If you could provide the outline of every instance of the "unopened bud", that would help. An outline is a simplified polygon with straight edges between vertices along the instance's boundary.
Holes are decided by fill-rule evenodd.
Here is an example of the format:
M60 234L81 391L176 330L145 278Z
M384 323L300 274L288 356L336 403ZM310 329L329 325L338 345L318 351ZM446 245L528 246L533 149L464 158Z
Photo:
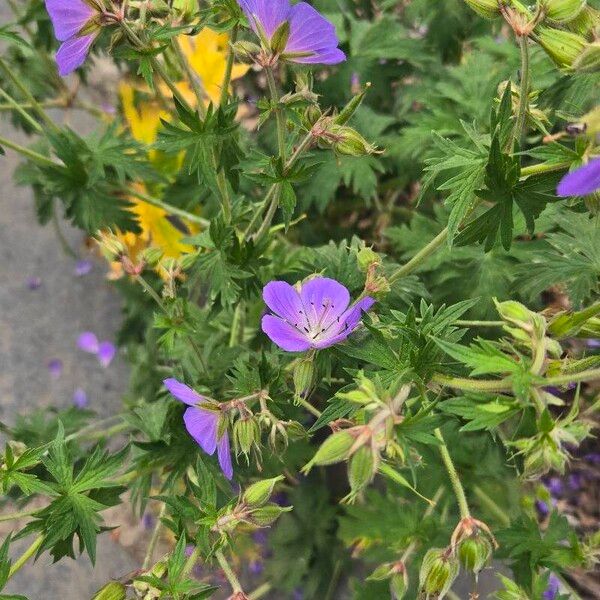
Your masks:
M124 245L118 237L110 231L99 231L97 234L96 240L102 254L109 262L113 262L122 256L126 250Z
M499 0L464 0L470 7L474 11L481 16L485 18L492 19L497 17L500 15Z
M567 69L571 69L574 63L584 50L587 43L585 38L573 32L540 26L536 31L538 41L549 56L560 68Z
M559 23L563 23L571 21L578 16L586 5L586 0L543 0L542 3L546 16L552 21Z
M564 27L571 31L584 37L590 41L594 38L595 31L600 25L600 11L587 5L579 14L576 18L564 24Z
M333 124L328 129L329 134L337 139L333 144L333 149L339 154L353 156L362 156L369 155L380 152L377 147L369 143L364 137L351 127L345 126L341 126Z
M374 251L369 247L365 247L358 251L357 255L357 259L358 265L361 271L366 273L372 265L380 265L382 261L380 256Z
M585 49L583 51L574 62L573 67L575 71L586 73L594 73L600 71L600 42L595 42L586 45Z
M429 550L425 555L421 567L419 577L419 585L426 595L434 595L439 599L443 598L450 589L459 572L459 562L449 549L434 549Z
M125 585L121 583L116 581L112 581L103 586L101 589L96 592L92 598L92 600L126 600L126 589Z
M343 430L334 433L327 438L319 448L313 458L302 470L307 473L314 465L323 466L334 464L343 461L348 457L355 440L354 436L347 431Z
M377 470L375 456L370 446L366 445L359 448L352 456L349 463L348 472L349 482L353 493L355 494L361 490L372 481Z
M269 503L250 512L250 520L256 525L260 527L265 527L270 525L284 513L292 510L293 506L286 507L282 507L274 503Z
M525 455L523 477L528 480L536 480L553 470L563 474L564 472L568 457L552 440L544 439L532 447Z
M273 478L260 481L253 484L247 488L243 496L244 503L252 507L260 507L268 501L273 492L274 486L280 481L284 479L284 477L280 475L280 476Z
M237 58L243 61L248 62L253 62L258 54L261 52L261 48L257 44L247 41L241 40L236 42L231 46Z
M308 393L312 387L315 373L313 358L314 357L310 356L299 361L294 369L293 375L296 397L303 397L308 394Z
M335 124L342 125L346 124L351 118L362 103L367 92L371 86L371 83L367 83L364 89L353 97L337 116L335 116L333 120Z
M459 544L458 554L461 565L466 569L471 571L476 574L488 563L491 557L493 549L491 541L486 537L479 534L473 536L465 539Z
M392 600L402 600L408 589L408 576L406 568L402 560L394 563L386 563L379 566L375 570L366 580L381 581L388 579L392 596Z
M316 104L312 104L306 108L303 117L303 124L305 128L309 130L318 122L322 115L320 108Z
M260 433L256 421L252 418L241 418L235 422L233 429L234 442L241 452L247 455L249 454L253 445L258 438Z
M142 254L142 261L152 267L156 267L162 258L164 254L163 249L155 247L151 247L144 250Z

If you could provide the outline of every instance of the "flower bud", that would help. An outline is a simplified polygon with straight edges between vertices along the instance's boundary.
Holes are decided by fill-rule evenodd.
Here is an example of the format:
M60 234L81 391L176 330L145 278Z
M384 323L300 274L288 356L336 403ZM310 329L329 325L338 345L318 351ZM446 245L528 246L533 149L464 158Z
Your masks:
M361 447L353 454L349 464L348 471L349 482L354 496L372 481L377 470L375 456L371 447L367 445Z
M299 397L303 397L308 394L308 393L312 387L315 373L314 365L312 355L299 361L294 369L293 378L295 389L295 394Z
M116 581L112 581L103 586L101 589L96 592L92 598L92 600L126 600L126 589L125 585L121 583Z
M491 541L487 537L477 534L473 536L465 539L459 544L458 554L461 565L466 569L471 571L476 574L488 563L491 557L493 549Z
M514 301L510 301L498 302L495 298L494 300L495 306L502 319L508 321L529 332L533 332L533 323L534 319L537 315L528 309L521 303Z
M366 580L378 581L389 580L390 590L393 600L402 600L407 592L408 586L408 576L405 565L402 561L392 563L385 563L376 568L374 572Z
M258 426L254 418L241 418L234 423L233 430L233 436L235 445L240 451L246 455L248 455L253 445L258 439L260 434Z
M357 255L357 259L358 265L361 271L366 273L372 265L380 265L382 261L380 256L374 251L369 247L365 247L358 251Z
M334 433L327 438L319 448L315 455L303 469L305 473L309 472L313 465L317 465L324 466L334 464L343 461L348 457L355 440L353 435L347 431L343 430Z
M337 116L335 116L333 120L335 124L342 125L346 124L354 114L361 104L367 92L371 86L371 83L367 83L364 89L352 98L348 103Z
M543 0L541 3L548 19L557 23L563 23L571 21L578 16L586 5L586 0Z
M586 39L579 35L568 31L545 27L536 28L537 40L556 65L564 69L570 69L583 51L586 45Z
M303 116L303 125L306 129L310 130L319 120L322 116L322 112L318 106L319 105L311 104L306 109Z
M594 39L595 31L598 26L600 26L600 11L589 6L587 6L581 11L577 17L564 25L568 30L580 35L591 41Z
M247 488L243 496L244 503L252 507L259 507L267 502L273 492L275 484L285 478L281 475L274 478L258 481Z
M144 250L141 257L143 262L153 268L157 266L164 254L162 249L157 247L151 247Z
M281 514L292 511L293 506L282 507L274 503L269 503L250 512L250 520L256 525L260 527L265 527L271 525Z
M500 15L499 0L464 0L470 7L473 10L479 15L485 18L492 19L497 17Z
M459 572L459 562L449 549L434 549L427 550L427 552L424 557L419 574L419 583L420 587L426 595L435 595L439 599L443 598L450 589Z
M600 42L595 42L587 45L584 50L574 62L573 67L575 71L586 73L594 73L600 71Z
M367 142L365 138L352 128L347 126L341 126L333 124L328 129L329 133L337 139L333 144L333 149L339 154L353 156L362 156L369 155L380 152L377 147Z
M231 46L237 58L243 61L248 62L253 62L258 55L261 51L261 47L256 44L245 40L241 40L236 42Z
M120 258L126 251L125 247L121 241L109 230L104 231L99 231L96 235L96 241L103 256L110 262L112 262Z
M550 471L554 470L560 473L564 472L568 457L553 441L544 437L540 442L532 446L525 454L523 477L528 480L536 480Z

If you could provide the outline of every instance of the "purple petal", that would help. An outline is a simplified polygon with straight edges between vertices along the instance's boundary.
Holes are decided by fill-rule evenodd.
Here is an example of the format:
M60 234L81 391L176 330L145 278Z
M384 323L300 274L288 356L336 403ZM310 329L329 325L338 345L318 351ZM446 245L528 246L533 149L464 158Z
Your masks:
M275 314L292 323L300 322L305 323L306 317L304 314L303 307L299 294L295 288L289 284L283 281L272 281L263 288L263 298L266 304Z
M102 341L99 345L97 356L99 361L104 368L108 367L112 361L117 351L117 349L115 345L108 341Z
M248 18L251 27L255 32L259 32L255 21L259 22L268 38L271 38L278 26L288 19L291 11L289 0L238 0L241 7Z
M346 56L344 52L338 48L334 48L326 50L317 50L310 56L288 59L292 62L306 64L318 64L333 65L338 64L346 60Z
M78 260L75 266L74 272L75 276L81 277L89 274L92 270L93 266L91 261L87 260Z
M262 330L274 343L284 350L292 352L298 352L308 350L311 346L310 342L307 337L290 324L278 317L270 315L265 315L262 319Z
M206 453L210 455L214 454L217 444L217 430L219 417L218 413L194 407L189 407L184 414L184 421L187 431Z
M78 388L74 391L72 400L74 405L75 406L80 409L86 408L88 404L88 398L86 392L82 388Z
M46 8L48 12L54 28L56 38L60 41L65 41L77 34L91 18L95 13L92 7L82 0L46 0Z
M573 196L582 196L590 194L600 189L600 158L591 161L584 166L573 171L564 176L557 187L557 195L562 197Z
M168 378L163 381L164 385L175 398L190 406L197 406L207 401L206 398L197 393L195 390L173 378Z
M363 313L371 308L375 300L369 297L365 297L350 308L341 316L339 324L332 327L327 331L327 335L321 336L320 340L315 343L314 347L318 349L326 348L341 342L345 340L352 333L359 323Z
M321 277L316 277L303 284L300 292L300 296L312 329L317 330L326 329L340 317L348 307L350 300L350 294L346 287L332 279Z
M364 312L367 312L375 304L375 300L368 296L356 303L343 315L342 319L346 324L347 328L353 330L357 326L361 319Z
M552 572L549 577L547 587L542 596L543 600L554 600L557 596L559 592L560 586L560 581Z
M63 361L57 358L55 358L48 361L47 366L50 376L54 379L58 379L61 375L63 371Z
M77 344L80 349L88 353L97 354L99 350L99 343L96 335L92 332L84 332L79 336Z
M26 284L29 290L34 291L40 288L42 284L42 280L39 276L28 277Z
M60 76L64 77L72 72L82 65L86 58L90 48L95 39L96 34L90 34L84 36L71 38L63 43L56 54L56 60Z
M227 479L231 480L233 475L233 469L230 450L229 439L228 433L226 431L221 437L218 442L217 450L219 463L222 471Z

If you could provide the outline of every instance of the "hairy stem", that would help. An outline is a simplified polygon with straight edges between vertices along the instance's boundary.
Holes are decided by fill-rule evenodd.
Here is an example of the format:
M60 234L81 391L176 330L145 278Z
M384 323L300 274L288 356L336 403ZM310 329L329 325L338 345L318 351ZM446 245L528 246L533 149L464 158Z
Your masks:
M30 116L25 109L23 105L20 104L14 99L4 90L0 87L0 94L7 102L10 109L15 111L19 113L23 118L38 134L42 132L42 128L37 121ZM33 106L30 103L29 106Z
M273 70L271 67L266 67L265 70L266 75L271 98L272 101L275 106L275 110L277 129L277 134L279 157L285 162L286 147L285 140L286 128L285 115L280 105L280 97L275 80Z
M234 594L242 591L242 587L236 575L229 564L225 556L221 550L218 550L215 554L215 556L229 583L232 589Z
M199 216L171 205L159 199L150 196L140 191L133 188L129 188L128 193L145 202L152 205L163 209L171 214L176 215L190 222L196 223L206 227L210 226L210 221Z
M249 594L249 600L258 600L267 594L272 590L272 584L269 582L265 582L254 590L254 591Z
M147 570L150 566L155 549L159 539L163 527L162 520L166 512L167 504L163 503L159 512L155 526L153 530L152 534L144 559L142 567L143 570Z
M37 513L40 509L39 508L34 510L22 511L13 513L9 513L4 515L0 515L0 522L4 522L14 520L16 520L32 516Z
M436 428L434 432L436 437L441 443L439 448L442 459L452 485L459 507L461 518L465 519L470 517L470 512L465 493L457 471L452 460L440 429Z
M198 111L203 116L205 112L204 108L205 94L200 83L198 74L194 72L188 60L183 52L180 44L177 38L173 36L172 41L172 47L196 97Z
M410 260L404 265L394 272L389 278L389 282L391 283L411 273L422 264L425 260L442 246L447 240L449 233L449 229L446 227L432 240L423 248Z
M77 253L73 250L65 237L61 228L57 212L55 207L53 207L52 212L52 222L55 234L64 253L69 256L73 258L77 259L78 257Z
M226 103L228 98L233 66L235 55L233 48L233 44L236 42L238 33L238 27L236 24L232 30L230 40L230 46L228 52L224 76L221 88L220 103L222 105Z
M27 563L32 556L34 556L42 544L44 540L44 536L40 534L18 559L11 565L8 575L7 580L11 578L16 573Z
M528 39L527 35L520 35L518 39L520 49L521 59L520 92L520 97L516 120L512 137L511 148L515 141L520 145L521 139L525 133L525 129L528 105L529 98L530 78L530 67Z
M45 166L57 166L57 164L51 159L45 156L18 144L4 137L0 136L0 147L4 146L17 152L25 157Z

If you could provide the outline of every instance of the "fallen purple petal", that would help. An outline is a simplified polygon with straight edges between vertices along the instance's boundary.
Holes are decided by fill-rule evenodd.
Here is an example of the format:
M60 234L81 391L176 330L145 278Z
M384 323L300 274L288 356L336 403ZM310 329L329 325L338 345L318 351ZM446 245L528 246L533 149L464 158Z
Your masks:
M62 375L63 369L63 361L57 358L55 358L48 361L47 366L50 376L54 379L58 379Z
M26 282L26 284L29 290L34 291L40 288L42 284L42 280L41 278L37 276L32 276L34 277L29 277Z
M98 359L102 366L106 368L110 365L115 355L116 355L117 349L115 345L108 341L104 341L99 344L97 353Z
M93 269L93 265L91 261L87 260L78 260L75 266L74 272L75 276L81 277L86 275L90 273Z
M73 398L73 405L80 409L85 409L88 405L88 397L86 392L82 388L78 388L74 391Z
M87 331L80 334L78 338L77 344L78 348L88 353L97 354L99 350L99 344L97 336L92 332Z

